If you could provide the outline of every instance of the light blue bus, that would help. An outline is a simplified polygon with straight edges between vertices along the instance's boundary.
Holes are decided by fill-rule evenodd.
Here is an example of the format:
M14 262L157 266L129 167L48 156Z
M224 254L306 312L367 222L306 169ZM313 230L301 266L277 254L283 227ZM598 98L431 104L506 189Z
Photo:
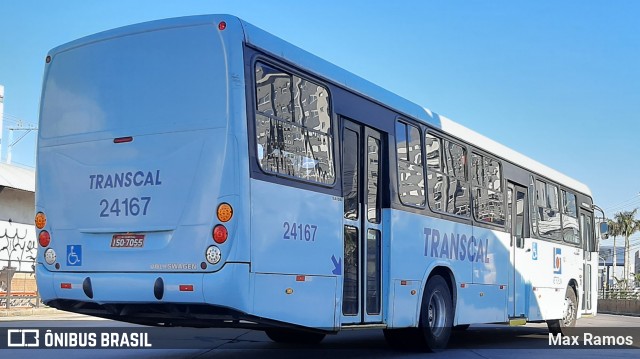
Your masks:
M583 314L596 315L597 242L592 197L587 186L320 59L228 14L161 20L107 31L56 47L46 57L38 141L36 223L39 245L36 281L44 303L59 309L139 324L175 326L244 327L263 330L277 342L316 342L343 329L382 329L391 346L414 346L426 350L445 348L452 329L463 329L472 323L505 323L548 322L551 332L561 332Z

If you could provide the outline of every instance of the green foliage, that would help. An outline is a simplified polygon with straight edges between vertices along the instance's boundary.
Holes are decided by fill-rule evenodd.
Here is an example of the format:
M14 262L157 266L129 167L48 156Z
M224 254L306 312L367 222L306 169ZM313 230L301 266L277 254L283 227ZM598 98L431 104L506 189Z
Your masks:
M630 211L624 211L615 213L614 220L608 220L610 235L614 236L614 246L613 251L616 252L615 243L615 237L620 236L625 237L624 264L624 272L623 279L617 285L622 288L626 288L628 285L627 281L630 274L630 260L629 255L630 243L629 238L635 233L640 230L640 221L635 219L638 209L638 207ZM615 269L615 262L614 267Z

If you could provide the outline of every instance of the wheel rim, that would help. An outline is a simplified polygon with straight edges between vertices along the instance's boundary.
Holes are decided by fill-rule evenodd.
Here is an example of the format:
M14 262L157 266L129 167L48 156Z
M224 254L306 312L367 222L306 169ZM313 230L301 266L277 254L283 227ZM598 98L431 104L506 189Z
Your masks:
M565 298L565 314L563 322L565 327L570 326L574 319L575 315L575 310L576 310L574 302L568 298Z
M438 336L444 329L446 320L446 307L444 299L442 295L439 291L435 291L431 296L429 300L428 308L427 313L427 318L429 327L434 336Z

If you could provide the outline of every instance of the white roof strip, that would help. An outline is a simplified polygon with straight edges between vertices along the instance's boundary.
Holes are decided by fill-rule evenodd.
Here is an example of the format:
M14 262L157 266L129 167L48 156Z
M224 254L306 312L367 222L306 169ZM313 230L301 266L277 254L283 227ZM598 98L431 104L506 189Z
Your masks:
M513 163L568 187L590 196L592 195L590 189L584 184L534 160L495 141L488 138L441 115L440 114L441 128L443 131L459 138L483 150L497 155Z

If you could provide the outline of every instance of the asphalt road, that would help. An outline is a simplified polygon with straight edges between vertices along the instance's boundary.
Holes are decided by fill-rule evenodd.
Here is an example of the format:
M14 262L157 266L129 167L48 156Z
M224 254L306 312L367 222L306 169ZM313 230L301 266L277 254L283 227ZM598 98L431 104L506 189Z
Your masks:
M315 346L291 346L273 343L262 332L238 329L170 329L152 343L153 347L163 346L169 349L2 349L1 358L41 357L46 358L124 358L128 357L145 358L299 358L307 359L324 358L475 358L483 359L530 358L578 358L582 359L597 358L636 358L640 356L640 317L602 315L592 318L584 318L578 321L578 327L597 336L602 332L601 327L618 328L616 334L633 337L633 344L616 348L578 349L570 347L561 349L549 345L549 335L545 324L531 324L520 327L474 325L465 331L453 333L448 349L442 352L428 354L409 351L395 351L387 346L381 330L353 331L343 331L336 335L328 335L323 342ZM22 317L0 317L0 340L6 341L6 331L10 329L35 328L74 331L117 331L122 328L131 331L146 331L150 328L72 314L57 313Z

